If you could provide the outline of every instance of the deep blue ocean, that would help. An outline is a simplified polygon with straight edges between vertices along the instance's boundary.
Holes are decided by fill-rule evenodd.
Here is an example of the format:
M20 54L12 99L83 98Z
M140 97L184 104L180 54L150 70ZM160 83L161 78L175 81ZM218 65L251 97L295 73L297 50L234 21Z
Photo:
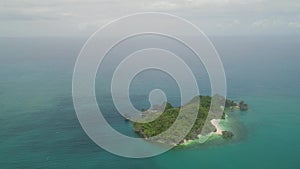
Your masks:
M300 38L289 36L261 36L259 37L210 37L219 53L224 66L227 79L227 97L234 100L245 100L249 105L250 109L245 112L233 111L231 115L235 120L237 125L233 126L239 133L237 137L231 140L213 141L200 145L182 148L176 148L156 157L141 159L131 159L116 156L102 149L90 140L81 127L77 119L72 100L72 75L75 62L79 52L86 39L82 38L0 38L0 161L0 169L21 168L73 168L124 169L209 169L213 168L232 169L295 169L300 168L300 107ZM163 74L158 76L155 71L149 73L146 78L158 83L150 83L142 77L137 77L131 90L131 100L137 108L148 108L148 92L153 88L160 87L165 90L169 102L179 107L178 91L171 78ZM130 136L135 136L130 123L124 121L114 108L105 85L109 81L105 78L100 76L96 85L98 97L105 101L98 104L103 110L107 119L114 128L123 133ZM206 76L201 74L202 70L199 65L199 81L206 81ZM207 86L204 82L202 94L209 94ZM108 63L107 70L111 69Z

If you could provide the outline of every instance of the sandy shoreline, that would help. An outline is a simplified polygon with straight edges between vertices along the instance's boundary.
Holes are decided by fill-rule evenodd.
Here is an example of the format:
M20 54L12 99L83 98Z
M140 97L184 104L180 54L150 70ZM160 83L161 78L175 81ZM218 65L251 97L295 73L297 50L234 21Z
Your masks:
M220 119L213 119L211 120L212 126L213 124L216 129L215 133L214 131L213 133L215 134L222 135L222 131L223 131L221 126L220 123Z
M184 140L184 143L180 144L183 145L188 145L194 143L203 143L210 137L215 134L218 135L222 135L223 128L221 127L220 123L221 119L213 119L210 121L212 124L216 129L216 131L215 132L211 132L211 133L205 136L199 135L198 134L198 139L194 140ZM205 141L200 141L203 139Z

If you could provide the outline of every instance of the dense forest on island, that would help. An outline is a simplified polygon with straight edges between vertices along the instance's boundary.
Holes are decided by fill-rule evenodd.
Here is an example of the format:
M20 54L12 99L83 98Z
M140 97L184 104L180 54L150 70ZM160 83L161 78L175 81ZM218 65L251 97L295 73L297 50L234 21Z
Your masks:
M147 123L133 122L134 129L136 133L137 133L142 137L147 139L148 138L156 136L162 133L171 127L177 118L179 114L181 108L187 109L187 113L189 108L197 106L196 104L199 103L197 117L194 124L191 129L187 134L180 142L184 140L191 140L196 139L199 134L202 133L207 134L216 130L210 122L206 123L209 120L223 118L224 120L225 116L224 111L231 109L235 107L239 107L239 104L231 100L225 99L222 97L217 95L213 97L213 98L220 102L225 103L225 107L211 107L212 97L208 96L198 96L194 98L186 104L180 107L174 107L169 103L165 103L160 106L155 106L155 109L153 110L144 111L141 116L139 120L149 118L153 115L161 115L156 119L152 121ZM162 138L157 138L152 141L156 141L170 143L176 142L176 137L185 132L178 126L173 133ZM207 126L205 128L206 131L202 132L205 122ZM212 113L208 115L209 109ZM183 121L182 123L190 122L188 121ZM246 104L243 101L242 104ZM200 100L200 105L199 102L199 98Z

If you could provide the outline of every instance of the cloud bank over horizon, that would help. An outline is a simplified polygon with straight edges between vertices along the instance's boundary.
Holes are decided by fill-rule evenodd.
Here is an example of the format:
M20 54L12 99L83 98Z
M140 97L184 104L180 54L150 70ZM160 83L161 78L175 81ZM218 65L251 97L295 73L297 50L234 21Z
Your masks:
M129 1L113 0L88 0L84 1L78 0L54 0L50 1L30 0L16 1L18 0L5 0L0 3L0 20L1 24L0 31L0 36L16 37L31 36L59 36L84 37L90 35L102 26L107 23L122 16L140 12L164 12L176 15L184 18L192 22L209 35L300 35L300 1L294 0L192 0L175 0L171 1L167 0L158 1L134 0Z

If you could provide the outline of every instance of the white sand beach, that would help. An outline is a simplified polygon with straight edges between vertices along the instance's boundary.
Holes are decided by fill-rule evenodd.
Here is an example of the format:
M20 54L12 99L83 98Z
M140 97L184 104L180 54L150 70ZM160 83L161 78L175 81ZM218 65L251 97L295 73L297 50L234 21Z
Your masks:
M220 123L220 119L213 119L212 118L211 123L215 126L216 130L214 133L215 134L222 135L222 130L223 132L222 128L219 123Z

